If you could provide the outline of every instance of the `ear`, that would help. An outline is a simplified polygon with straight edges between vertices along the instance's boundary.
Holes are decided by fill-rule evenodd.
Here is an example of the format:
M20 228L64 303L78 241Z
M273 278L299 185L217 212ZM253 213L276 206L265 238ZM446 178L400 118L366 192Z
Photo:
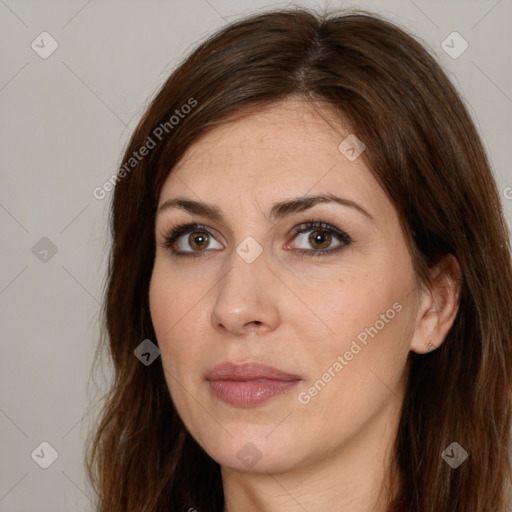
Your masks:
M459 264L455 257L450 254L443 257L441 261L433 267L431 271L433 282L433 289L425 288L420 295L417 322L411 342L410 349L414 352L421 354L434 350L442 344L452 325L458 311L462 281L462 275Z

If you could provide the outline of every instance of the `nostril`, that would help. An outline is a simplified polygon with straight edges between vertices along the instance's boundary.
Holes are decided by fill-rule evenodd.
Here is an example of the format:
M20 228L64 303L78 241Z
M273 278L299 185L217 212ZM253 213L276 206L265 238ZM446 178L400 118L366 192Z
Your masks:
M255 328L262 324L262 322L260 321L252 321L245 324L250 328Z

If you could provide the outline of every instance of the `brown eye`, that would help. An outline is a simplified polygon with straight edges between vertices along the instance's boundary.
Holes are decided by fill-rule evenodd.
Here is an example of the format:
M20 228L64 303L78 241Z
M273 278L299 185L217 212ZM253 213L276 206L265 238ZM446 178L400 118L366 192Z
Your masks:
M285 249L291 249L295 248L301 254L307 256L324 256L331 255L351 244L353 239L345 232L336 227L321 221L310 221L299 226L294 235L292 240L292 244L288 243Z
M311 246L317 249L324 249L330 245L332 238L331 234L326 231L320 230L311 231L309 238L309 242Z
M186 224L177 226L164 238L163 246L172 250L173 254L177 256L191 256L193 257L208 253L210 249L222 249L223 247L209 231L207 227L197 224Z
M188 242L190 247L194 250L200 250L208 246L209 241L209 237L207 233L203 232L196 232L191 233L188 238Z

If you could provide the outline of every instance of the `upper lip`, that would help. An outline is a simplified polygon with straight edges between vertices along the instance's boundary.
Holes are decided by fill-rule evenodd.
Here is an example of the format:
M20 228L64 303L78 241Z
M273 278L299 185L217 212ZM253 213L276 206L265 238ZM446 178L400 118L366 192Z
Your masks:
M299 376L285 372L274 367L253 362L241 364L237 364L229 362L224 362L214 367L206 376L206 380L222 380L245 381L263 379L288 381L301 380Z

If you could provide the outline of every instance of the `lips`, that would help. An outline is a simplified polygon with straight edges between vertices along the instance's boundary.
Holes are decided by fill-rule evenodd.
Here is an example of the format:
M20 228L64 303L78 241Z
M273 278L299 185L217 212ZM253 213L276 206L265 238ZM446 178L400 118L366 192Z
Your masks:
M231 363L223 363L216 366L207 374L206 378L209 383L210 389L215 397L231 405L242 407L246 407L259 405L276 396L289 392L302 380L300 376L288 373L270 366L254 363L249 363L238 365Z
M221 380L244 381L249 381L261 379L286 381L301 380L300 376L287 373L274 367L256 363L247 363L238 365L233 363L223 363L214 367L206 376L207 380L212 381Z

